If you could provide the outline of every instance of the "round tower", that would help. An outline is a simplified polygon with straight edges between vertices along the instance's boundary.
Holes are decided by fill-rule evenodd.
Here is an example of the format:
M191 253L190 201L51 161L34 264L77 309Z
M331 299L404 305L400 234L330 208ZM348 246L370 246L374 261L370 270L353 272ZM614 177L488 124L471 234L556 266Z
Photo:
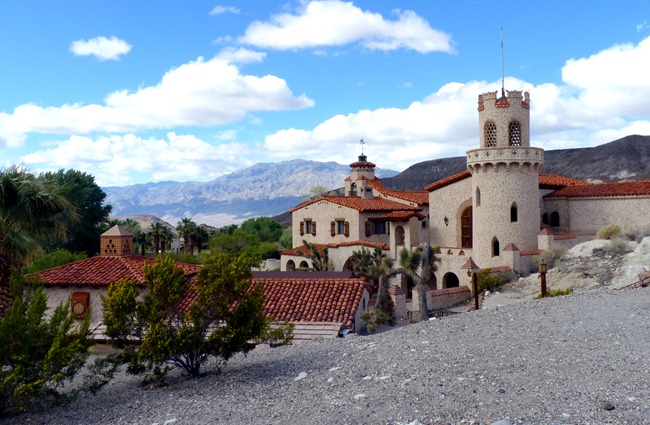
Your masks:
M530 147L530 117L529 94L518 91L506 91L502 89L502 96L497 98L497 92L484 93L478 97L480 148L467 151L467 167L472 176L472 255L476 263L482 268L510 265L503 251L537 249L537 240L540 224L539 183L539 170L543 164L544 149Z
M350 164L351 174L345 181L345 196L357 196L365 198L372 198L373 194L372 189L368 183L369 180L375 180L375 169L376 165L374 163L367 161L367 156L362 153L358 158L358 161Z

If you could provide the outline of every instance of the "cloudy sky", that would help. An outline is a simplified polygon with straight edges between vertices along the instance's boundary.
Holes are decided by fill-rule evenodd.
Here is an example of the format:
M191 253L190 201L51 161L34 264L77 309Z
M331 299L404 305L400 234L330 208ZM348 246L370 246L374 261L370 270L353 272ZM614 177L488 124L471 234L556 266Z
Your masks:
M532 144L549 149L599 145L630 134L650 134L650 7L646 1L556 0L538 2L466 0L450 1L403 0L323 1L281 1L260 0L241 2L118 0L107 2L83 1L41 1L5 2L0 9L0 56L3 62L0 83L0 167L19 162L34 171L75 168L93 174L100 185L109 186L167 180L209 180L252 164L299 158L350 163L359 155L359 139L365 139L365 154L380 167L401 170L418 161L460 155L478 145L476 95L500 87L501 71L500 28L504 31L506 89L530 90Z

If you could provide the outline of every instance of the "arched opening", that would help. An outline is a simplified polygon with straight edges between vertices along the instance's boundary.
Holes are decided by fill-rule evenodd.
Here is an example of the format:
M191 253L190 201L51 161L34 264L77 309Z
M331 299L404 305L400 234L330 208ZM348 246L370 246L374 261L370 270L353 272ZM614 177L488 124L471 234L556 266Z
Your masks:
M500 254L500 244L497 238L495 236L492 240L492 256L499 256Z
M357 196L357 184L353 182L354 183L351 183L349 196Z
M296 267L295 262L293 260L289 260L286 265L287 272L288 271L294 271Z
M484 131L485 147L497 147L497 128L495 122L487 122L484 127Z
M461 215L461 247L466 248L471 248L473 242L472 235L473 231L472 226L472 207L470 206L463 211Z
M511 222L517 222L518 220L518 210L516 202L513 202L510 209L510 218Z
M549 217L548 213L543 213L542 218L542 224L548 225L549 223Z
M408 276L404 273L402 273L401 276L401 285L402 289L406 295L405 298L409 300L411 300L413 294L412 294L415 283L412 278Z
M555 211L551 213L550 218L550 225L553 227L559 227L560 225L560 216L558 212L556 211Z
M513 121L509 123L509 146L522 146L521 133L520 123L517 121Z
M451 272L447 272L443 277L443 288L448 288L459 287L459 279L457 275Z
M477 207L480 206L481 202L481 194L480 189L477 185L476 189L475 200L475 204Z
M403 227L404 226L398 225L395 229L395 237L396 245L399 246L404 246L405 242L405 231Z
M308 265L307 261L304 260L300 262L299 268L301 271L305 271L309 270L309 263Z
M431 274L428 280L427 285L429 289L436 290L437 288L437 278L435 274L436 273L431 273Z
M342 271L353 271L353 266L352 257L351 257L347 259L343 266Z

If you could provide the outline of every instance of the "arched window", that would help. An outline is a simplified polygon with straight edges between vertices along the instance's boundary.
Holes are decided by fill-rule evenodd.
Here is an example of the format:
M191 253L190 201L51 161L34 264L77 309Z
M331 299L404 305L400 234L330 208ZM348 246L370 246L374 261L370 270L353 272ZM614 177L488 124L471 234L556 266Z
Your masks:
M499 256L500 254L500 245L498 240L495 236L492 241L492 256Z
M559 227L560 225L560 217L558 212L556 211L555 211L551 213L550 218L550 225L553 227Z
M357 196L357 184L353 182L354 183L351 183L349 196Z
M517 222L518 220L518 210L517 205L514 201L510 209L510 216L511 222Z
M520 123L517 121L513 121L509 123L509 146L522 146L521 133Z
M403 246L405 243L405 232L404 227L400 225L395 228L395 242L397 246Z
M477 207L480 206L481 200L481 194L480 189L477 185L475 197L476 201L475 204Z
M549 223L549 217L548 213L544 213L542 216L542 224L548 225Z
M487 122L484 129L485 147L497 147L497 129L495 123L491 122Z
M296 267L295 264L296 263L292 260L289 260L286 265L286 269L289 271L294 271Z
M471 248L473 241L472 235L473 231L472 226L472 207L470 206L463 211L461 215L461 246L464 248Z

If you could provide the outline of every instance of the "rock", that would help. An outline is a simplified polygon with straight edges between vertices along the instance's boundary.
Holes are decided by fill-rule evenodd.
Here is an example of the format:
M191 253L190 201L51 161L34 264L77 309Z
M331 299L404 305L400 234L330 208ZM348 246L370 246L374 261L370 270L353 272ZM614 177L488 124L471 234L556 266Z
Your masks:
M615 409L615 405L612 403L608 401L603 401L601 404L601 406L604 410L609 411L613 410Z

